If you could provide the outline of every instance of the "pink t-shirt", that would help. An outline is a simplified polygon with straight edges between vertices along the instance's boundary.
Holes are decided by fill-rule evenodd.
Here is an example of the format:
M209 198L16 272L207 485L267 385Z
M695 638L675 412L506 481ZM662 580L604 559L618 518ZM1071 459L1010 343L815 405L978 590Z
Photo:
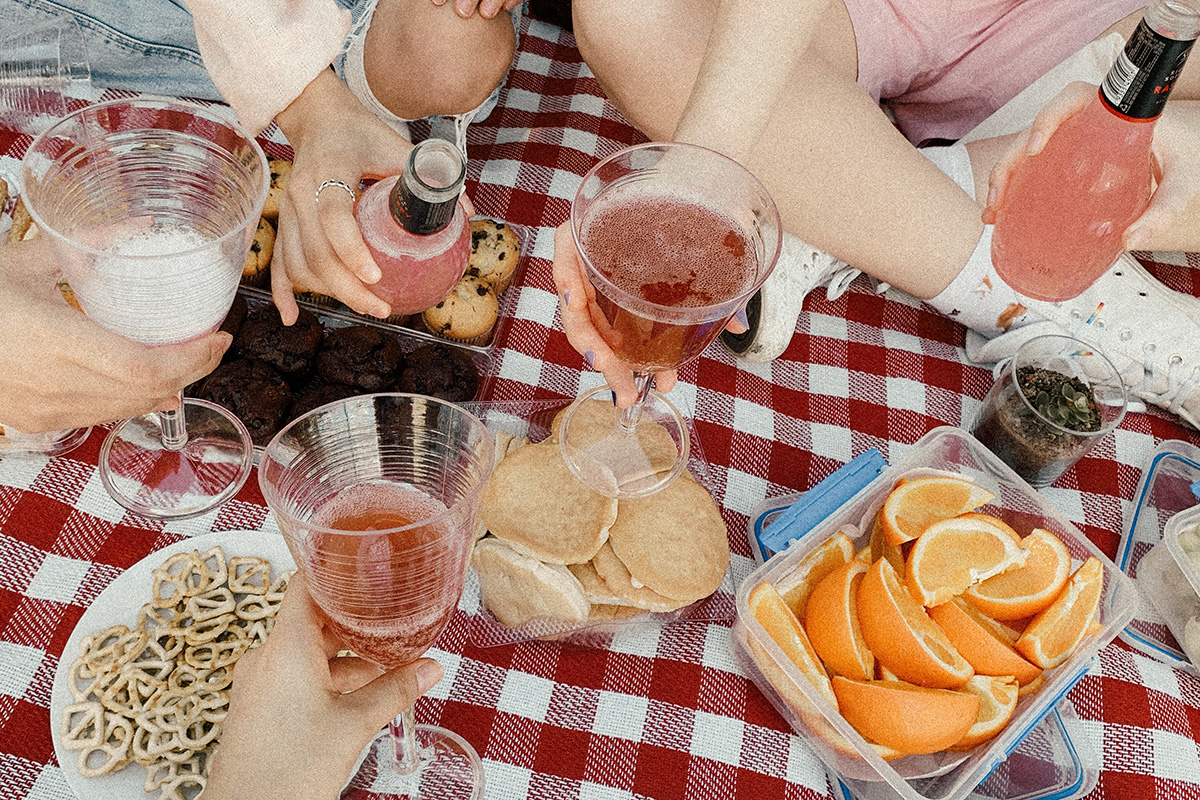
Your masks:
M245 128L256 134L269 125L275 115L287 107L319 73L330 65L343 46L350 29L350 13L331 0L185 0L193 16L200 53L211 78Z
M889 109L898 128L914 145L936 139L957 140L1045 72L1101 34L1114 23L1146 6L1145 0L844 0L857 38L859 85Z

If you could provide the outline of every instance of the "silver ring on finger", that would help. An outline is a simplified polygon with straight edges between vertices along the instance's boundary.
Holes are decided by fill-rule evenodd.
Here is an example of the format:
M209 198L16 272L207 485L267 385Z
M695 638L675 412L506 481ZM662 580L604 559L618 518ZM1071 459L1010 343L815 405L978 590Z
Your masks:
M320 184L315 191L314 202L318 204L322 192L327 188L335 186L344 190L349 194L353 202L356 198L356 191L351 185L343 181L336 179L327 179Z

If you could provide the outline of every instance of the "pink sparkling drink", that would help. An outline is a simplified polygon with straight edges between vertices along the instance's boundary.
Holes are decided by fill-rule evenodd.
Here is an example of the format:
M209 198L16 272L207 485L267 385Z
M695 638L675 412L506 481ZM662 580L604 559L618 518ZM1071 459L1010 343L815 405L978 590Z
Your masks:
M1180 0L1158 0L1149 6L1142 21L1106 77L1094 100L1081 112L1062 124L1039 154L1026 158L1014 174L997 215L991 254L996 271L1008 285L1031 298L1058 302L1078 296L1110 267L1121 253L1125 230L1146 210L1153 189L1151 146L1154 128L1200 30L1200 10Z
M415 314L434 305L446 297L465 272L470 252L470 229L459 197L465 176L465 160L454 145L439 139L426 139L411 151L404 173L379 181L365 191L356 204L355 215L364 239L383 276L370 289L390 305L392 314Z

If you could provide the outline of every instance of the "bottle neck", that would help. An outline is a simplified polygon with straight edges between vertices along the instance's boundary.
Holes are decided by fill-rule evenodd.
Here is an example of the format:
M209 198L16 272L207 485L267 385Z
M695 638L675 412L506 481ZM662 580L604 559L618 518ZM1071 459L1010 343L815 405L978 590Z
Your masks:
M465 177L466 167L465 159L454 145L439 139L426 139L414 147L407 160L405 168L389 193L389 210L394 220L409 233L422 236L432 235L444 229L453 218Z
M1171 91L1181 72L1200 31L1200 6L1193 0L1156 0L1147 9L1142 20L1107 75L1100 89L1100 97L1108 109L1123 117L1137 121L1152 120L1160 116Z

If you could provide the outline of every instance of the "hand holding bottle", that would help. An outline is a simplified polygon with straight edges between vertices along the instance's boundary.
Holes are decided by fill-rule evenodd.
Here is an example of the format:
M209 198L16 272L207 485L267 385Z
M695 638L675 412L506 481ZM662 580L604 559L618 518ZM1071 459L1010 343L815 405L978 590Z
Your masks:
M1152 146L1156 186L1146 210L1121 234L1125 250L1142 249L1149 242L1155 242L1154 249L1172 250L1185 248L1183 244L1173 245L1172 226L1200 196L1200 103L1193 101L1176 101L1167 105L1155 128ZM997 210L1004 200L1006 189L1016 169L1026 157L1040 153L1060 126L1081 111L1095 98L1097 86L1075 81L1068 85L1040 111L1030 128L1017 137L996 163L989 176L989 191L983 221L990 224L995 222Z

